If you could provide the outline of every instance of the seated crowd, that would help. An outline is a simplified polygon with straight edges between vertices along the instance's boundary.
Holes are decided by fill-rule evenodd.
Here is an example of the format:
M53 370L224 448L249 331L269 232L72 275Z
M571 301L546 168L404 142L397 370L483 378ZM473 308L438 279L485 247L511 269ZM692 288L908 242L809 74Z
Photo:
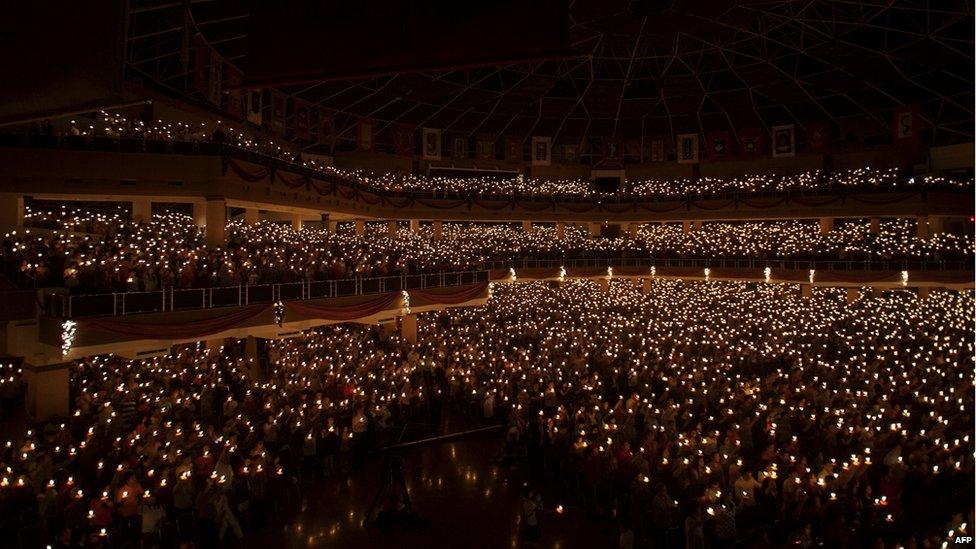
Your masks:
M823 188L900 189L911 190L935 186L972 189L972 180L961 181L931 176L911 177L896 169L873 169L869 167L828 173L816 170L795 174L754 174L731 178L702 177L697 179L639 179L628 181L615 193L599 193L589 179L564 179L554 180L517 177L451 177L396 173L377 173L361 170L347 170L324 164L314 156L304 155L288 143L259 136L244 123L236 124L216 120L210 123L155 120L146 120L139 116L101 111L89 120L74 119L57 121L55 125L27 129L28 133L57 134L58 138L103 138L172 142L215 142L233 146L254 153L339 177L364 185L388 191L417 192L474 196L591 198L679 198L716 194L819 189Z
M107 355L78 361L71 369L71 415L36 427L0 450L0 529L63 547L82 541L89 546L143 541L152 544L191 540L207 547L275 520L287 521L310 479L340 475L357 466L398 427L414 422L437 425L443 413L466 415L474 421L506 426L504 457L525 466L534 488L545 494L547 506L581 507L605 524L672 547L751 545L937 547L955 534L973 534L973 293L936 291L924 300L907 291L892 291L846 303L843 289L817 288L805 299L795 285L655 281L646 293L630 281L613 281L605 292L592 282L496 284L487 306L421 314L417 344L372 327L336 325L264 345L250 358L240 342L216 350L190 345L164 357L131 361Z
M440 239L435 239L431 225L422 225L417 234L402 225L392 238L385 222L366 224L364 236L356 236L350 223L343 223L336 232L310 226L296 232L289 224L229 222L226 245L217 249L204 246L204 231L187 215L176 213L157 215L149 222L131 222L126 211L98 212L64 206L58 209L28 208L24 223L33 229L5 235L2 245L2 258L44 286L64 286L75 292L152 291L164 288L187 288L336 279L478 269L489 261L516 261L524 259L646 258L665 259L708 259L882 261L972 261L974 254L973 236L939 233L925 239L916 237L916 221L909 219L882 220L876 235L867 219L841 221L830 233L822 234L816 220L749 222L706 222L701 229L685 233L681 224L644 223L635 239L626 234L612 238L593 238L586 227L566 226L561 239L553 225L537 225L529 232L511 223L443 223Z

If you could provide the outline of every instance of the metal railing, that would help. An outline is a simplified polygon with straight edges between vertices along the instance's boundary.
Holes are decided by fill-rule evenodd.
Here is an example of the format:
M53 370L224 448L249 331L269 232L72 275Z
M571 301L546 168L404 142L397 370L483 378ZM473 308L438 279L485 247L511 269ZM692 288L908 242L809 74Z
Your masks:
M564 259L523 259L482 262L482 268L492 270L513 268L517 270L522 269L594 268L609 267L652 267L705 268L764 269L768 267L772 269L787 270L868 271L973 271L973 263L965 261L851 261L817 260L745 259L741 258L568 258Z
M488 271L473 271L444 272L385 277L359 278L319 281L183 289L173 288L147 292L126 292L73 295L50 294L46 305L46 311L49 316L68 318L111 315L118 316L129 314L193 310L267 303L325 298L347 297L410 290L459 286L488 282Z

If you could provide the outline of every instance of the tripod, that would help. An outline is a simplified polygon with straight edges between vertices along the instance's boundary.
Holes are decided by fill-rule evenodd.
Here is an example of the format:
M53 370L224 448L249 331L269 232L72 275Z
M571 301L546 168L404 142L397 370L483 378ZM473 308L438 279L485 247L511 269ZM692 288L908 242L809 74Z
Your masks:
M368 527L377 523L381 529L387 530L393 526L393 521L398 518L413 520L420 520L413 513L410 497L407 489L403 471L403 462L401 454L393 450L385 455L381 475L381 481L364 521L364 526Z

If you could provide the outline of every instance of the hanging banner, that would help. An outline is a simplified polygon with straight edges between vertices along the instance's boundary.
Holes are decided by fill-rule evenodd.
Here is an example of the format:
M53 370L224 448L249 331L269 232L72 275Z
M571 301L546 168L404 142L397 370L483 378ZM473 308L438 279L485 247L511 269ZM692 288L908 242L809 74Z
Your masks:
M866 133L865 121L861 118L846 118L841 121L841 135L842 133L841 145L844 150L860 150L864 144L864 137Z
M667 160L669 152L669 146L670 141L667 137L661 136L656 136L649 138L649 149L648 160L651 162L663 162Z
M746 158L756 158L760 156L762 152L762 133L757 129L744 129L738 131L739 156Z
M569 164L575 164L579 162L579 146L576 144L563 144L562 147L562 162Z
M357 150L361 152L372 152L374 149L373 120L365 118L359 118L357 121Z
M324 109L320 109L318 113L318 119L316 140L319 144L331 147L334 143L335 139L335 130L334 121L332 117L328 115Z
M618 169L623 167L624 161L624 148L620 138L604 138L601 143L601 158L596 167L603 169Z
M247 121L259 126L263 123L263 90L244 91L245 109L246 117Z
M824 152L828 150L830 145L830 126L825 122L815 122L807 125L806 130L806 139L807 149L813 152Z
M677 137L677 163L699 163L699 137L697 133L690 134L679 134Z
M412 156L414 152L414 127L406 124L397 124L394 128L394 146L395 154L402 156Z
M795 156L795 125L791 124L790 125L772 126L772 140L773 144L772 151L772 157L791 157Z
M210 54L209 76L208 83L208 98L210 102L219 106L222 101L223 60L216 51L211 49Z
M708 133L706 141L707 145L707 156L711 159L721 159L729 156L730 152L730 140L729 133L725 131Z
M536 166L547 166L551 165L551 138L547 137L537 137L533 136L531 141L532 145L532 158L531 165Z
M286 110L287 96L280 92L272 89L271 97L270 128L277 133L283 133L286 114Z
M452 157L460 159L467 158L467 138L462 136L455 136L452 140Z
M899 145L914 144L917 140L917 126L918 110L917 106L908 106L894 111L893 132L894 141Z
M506 160L515 161L522 161L523 159L521 140L513 136L507 136L506 141L505 156Z
M239 88L243 74L236 67L227 64L227 77L230 89L227 95L228 100L227 105L227 111L234 116L238 118L244 118L245 114L246 102L245 98L248 92Z
M194 89L201 92L206 92L208 88L207 83L208 70L207 69L207 64L210 59L210 49L206 42L201 34L197 33L194 37Z
M293 132L296 137L305 140L311 140L311 129L310 110L308 102L295 98L293 104L293 108L294 112L292 120L293 124Z
M432 128L423 128L422 131L423 142L422 157L425 160L441 160L441 130Z
M476 136L477 156L478 158L487 159L491 159L495 157L495 136L492 134L479 134Z

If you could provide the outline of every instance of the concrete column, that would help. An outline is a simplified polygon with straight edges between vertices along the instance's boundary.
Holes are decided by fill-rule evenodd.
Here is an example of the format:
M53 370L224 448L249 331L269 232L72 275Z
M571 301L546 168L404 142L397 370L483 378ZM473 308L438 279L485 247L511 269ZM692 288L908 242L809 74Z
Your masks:
M835 220L831 218L824 217L819 219L820 230L820 234L825 235L831 232L834 228Z
M565 223L561 222L557 222L556 225L556 238L559 239L563 239L565 236Z
M945 217L929 215L927 218L929 234L929 237L932 237L938 234L946 232L945 229Z
M531 221L522 221L522 227L524 232L531 232L533 226Z
M136 222L149 222L152 218L152 202L147 198L141 198L132 201L132 220Z
M359 237L364 236L365 230L365 223L363 219L355 219L355 235Z
M192 212L195 226L202 228L206 226L207 217L206 212L206 203L193 202L192 207Z
M435 220L433 223L433 240L441 240L442 238L443 222L439 220Z
M388 238L395 238L398 230L398 224L396 220L388 220Z
M590 233L591 237L597 237L601 235L601 223L590 223L589 225Z
M630 239L637 239L639 234L640 224L638 223L630 223L628 228L629 232Z
M410 222L410 231L415 234L419 233L420 227L420 220L418 219L411 219Z
M414 313L409 315L405 315L401 317L401 336L410 343L417 343L417 336L418 328L417 317Z
M918 287L917 289L917 293L918 299L927 299L929 296L930 292L930 288L928 287Z
M693 223L692 231L701 231L703 227L703 221L701 220L695 220Z
M850 304L854 303L858 298L860 293L859 288L853 287L846 287L846 303Z
M333 220L328 220L327 223L326 228L329 233L333 233L333 234L337 232L338 222Z
M213 247L223 246L226 242L226 201L222 197L218 198L208 198L206 204L206 245Z
M35 366L24 363L22 369L24 381L27 385L27 392L26 405L28 416L37 421L45 421L53 417L69 417L69 362L40 366Z
M245 338L244 351L244 356L247 361L248 375L252 381L260 381L261 375L261 366L258 354L258 345L257 338L253 336L249 336Z
M600 277L598 280L599 285L601 290L605 292L609 291L610 280L607 278Z
M390 322L383 322L379 324L380 331L384 340L388 340L396 331L397 326L395 320Z
M805 299L811 298L813 294L812 289L812 284L801 284L801 297Z
M291 221L292 227L294 231L300 231L303 226L303 220L301 214L293 213L291 217Z
M684 234L687 234L691 232L692 228L692 222L688 220L684 220L683 222L682 220L682 230Z
M23 196L5 195L0 196L0 231L5 232L10 232L23 229L24 223L24 200Z
M884 288L872 287L870 291L871 291L871 297L874 298L879 298L883 297Z
M869 230L870 234L880 234L880 218L873 217L869 219L870 226Z
M255 208L245 208L244 218L246 224L257 224L259 221L259 210Z
M650 294L652 286L652 279L648 278L643 278L645 279L641 279L641 293L645 295Z

